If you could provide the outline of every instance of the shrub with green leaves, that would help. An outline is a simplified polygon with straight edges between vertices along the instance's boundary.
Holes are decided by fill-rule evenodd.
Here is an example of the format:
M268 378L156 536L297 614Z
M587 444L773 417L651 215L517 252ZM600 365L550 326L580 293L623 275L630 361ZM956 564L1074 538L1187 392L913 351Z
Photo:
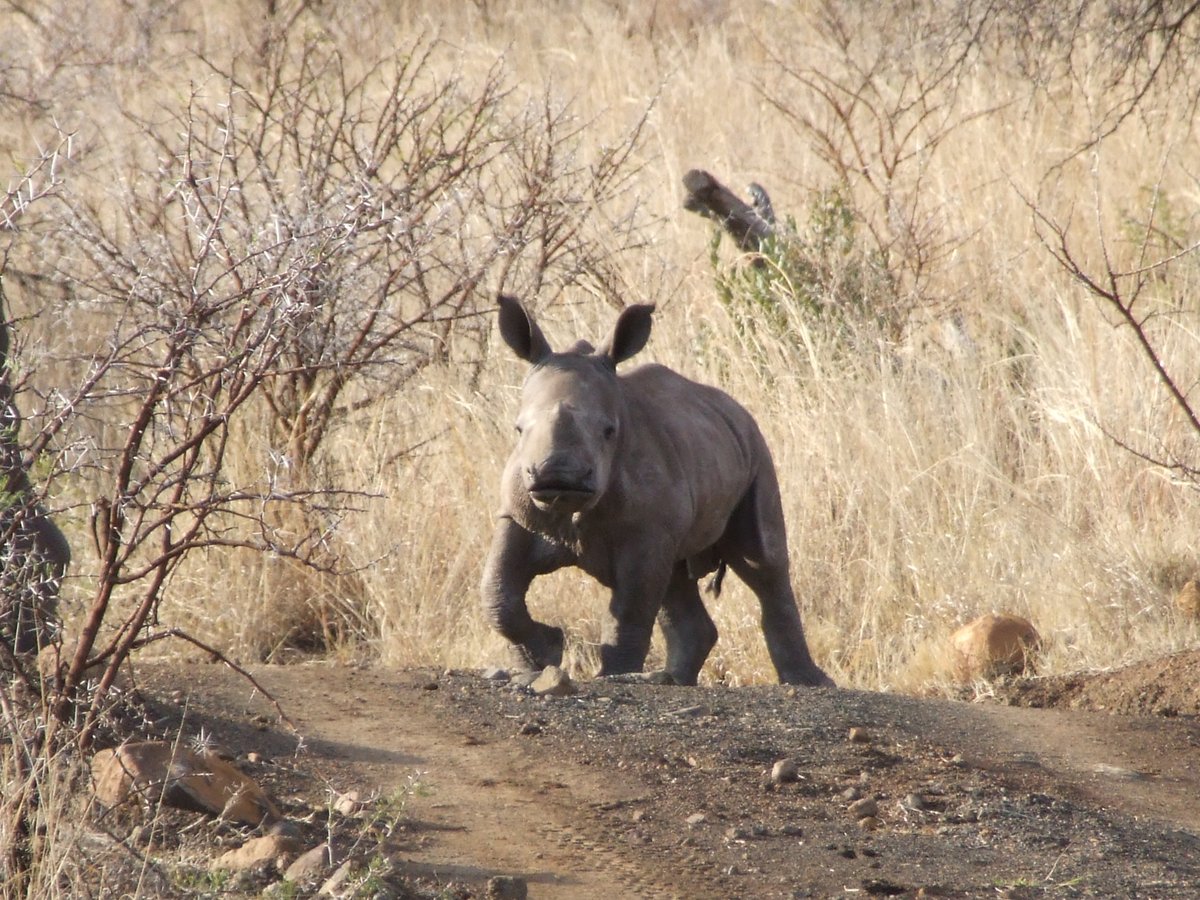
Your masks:
M743 336L783 338L798 349L803 348L806 333L820 332L847 343L862 326L873 326L890 333L901 327L896 284L883 255L861 228L861 219L844 186L836 185L813 193L806 222L801 225L791 216L763 243L757 253L741 256L730 265L721 260L719 249L723 232L717 228L710 246L710 258L715 272L718 295Z

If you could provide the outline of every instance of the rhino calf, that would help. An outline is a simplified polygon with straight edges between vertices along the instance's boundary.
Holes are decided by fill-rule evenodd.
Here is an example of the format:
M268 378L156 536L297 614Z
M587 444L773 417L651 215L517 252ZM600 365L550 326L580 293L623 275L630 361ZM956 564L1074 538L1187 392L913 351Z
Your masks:
M484 607L494 627L517 648L527 664L538 668L562 662L563 631L532 619L525 597L533 578L569 565L582 569L612 591L602 635L600 676L642 671L656 618L665 635L668 674L679 684L694 684L718 632L702 601L697 582L703 576L728 566L754 591L761 605L761 623L770 655L781 683L833 685L810 656L789 577L785 525L773 461L752 415L724 392L689 380L661 365L645 364L618 376L616 366L642 349L650 336L653 305L634 305L622 312L609 339L597 350L583 340L564 352L554 352L535 321L516 298L501 296L499 318L500 334L517 356L533 365L525 381L516 427L518 440L502 474L499 520L481 583Z

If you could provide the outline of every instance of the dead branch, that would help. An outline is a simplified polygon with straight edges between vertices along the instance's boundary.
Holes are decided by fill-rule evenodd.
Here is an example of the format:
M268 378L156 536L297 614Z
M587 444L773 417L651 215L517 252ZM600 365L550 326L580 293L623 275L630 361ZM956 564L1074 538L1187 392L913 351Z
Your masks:
M684 176L683 183L687 193L683 205L685 209L716 221L732 236L740 249L746 252L758 252L765 241L774 235L774 212L769 198L761 185L751 184L749 188L753 199L753 206L745 202L704 170L692 169Z

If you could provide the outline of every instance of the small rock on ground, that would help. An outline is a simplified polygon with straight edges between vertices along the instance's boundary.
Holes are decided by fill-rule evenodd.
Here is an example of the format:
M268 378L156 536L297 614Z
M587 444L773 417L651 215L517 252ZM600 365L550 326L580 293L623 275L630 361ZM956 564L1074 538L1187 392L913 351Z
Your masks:
M488 880L486 896L490 900L527 900L528 894L528 888L525 879L513 876L495 876Z
M212 862L210 868L214 870L239 871L248 870L267 863L273 863L280 858L289 856L297 851L298 846L294 839L280 835L268 835L248 840L239 847L226 852Z
M777 784L790 783L798 781L799 777L799 771L795 759L788 759L782 759L776 762L773 767L770 776L772 783Z
M530 685L531 691L540 696L548 696L561 697L577 693L578 689L564 670L557 666L547 666Z

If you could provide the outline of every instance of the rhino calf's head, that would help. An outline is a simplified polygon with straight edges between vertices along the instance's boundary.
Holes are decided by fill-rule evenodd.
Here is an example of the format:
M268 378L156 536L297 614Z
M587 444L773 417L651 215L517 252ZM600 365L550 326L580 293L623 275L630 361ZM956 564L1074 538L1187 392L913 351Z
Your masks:
M500 296L500 329L502 337L515 354L533 366L525 382L516 423L518 441L509 462L531 504L544 514L567 517L589 510L599 502L607 489L622 436L624 409L616 374L616 365L641 350L650 336L652 305L638 305L627 308L620 317L609 340L599 350L582 341L563 353L553 352L540 329L516 299Z

